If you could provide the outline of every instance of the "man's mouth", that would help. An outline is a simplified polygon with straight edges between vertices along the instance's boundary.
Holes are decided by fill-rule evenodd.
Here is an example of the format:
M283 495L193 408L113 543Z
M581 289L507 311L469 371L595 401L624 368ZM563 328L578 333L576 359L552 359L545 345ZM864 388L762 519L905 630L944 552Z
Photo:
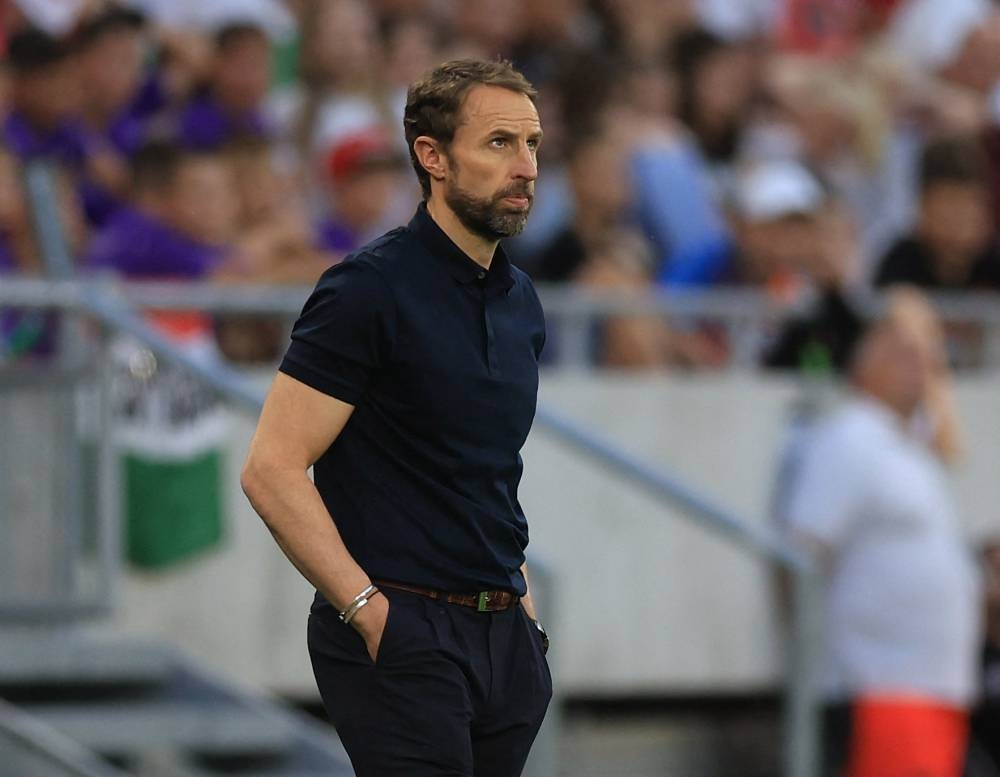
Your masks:
M527 194L511 194L506 196L502 199L512 204L521 207L526 207L530 205L531 201L531 196Z

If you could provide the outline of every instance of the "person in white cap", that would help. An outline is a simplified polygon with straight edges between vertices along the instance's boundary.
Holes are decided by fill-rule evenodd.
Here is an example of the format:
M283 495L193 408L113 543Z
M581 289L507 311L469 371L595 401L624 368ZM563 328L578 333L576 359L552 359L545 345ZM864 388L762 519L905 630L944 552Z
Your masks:
M1000 78L1000 8L990 0L912 0L900 9L892 23L889 33L890 46L902 56L904 63L931 75L938 76L953 84L985 94L991 91Z
M761 286L784 296L819 242L819 218L828 197L820 181L800 162L789 158L759 162L737 178L730 204L731 237L720 245L677 255L659 274L659 281L668 286L682 286L706 283Z

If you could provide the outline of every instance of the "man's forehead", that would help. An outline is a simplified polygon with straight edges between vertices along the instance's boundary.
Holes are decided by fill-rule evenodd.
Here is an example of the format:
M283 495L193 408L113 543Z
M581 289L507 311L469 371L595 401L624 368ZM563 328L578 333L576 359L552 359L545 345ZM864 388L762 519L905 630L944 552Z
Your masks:
M526 95L502 87L482 85L473 88L467 96L462 109L462 123L474 126L486 126L498 124L527 124L535 128L540 128L539 116L533 102Z

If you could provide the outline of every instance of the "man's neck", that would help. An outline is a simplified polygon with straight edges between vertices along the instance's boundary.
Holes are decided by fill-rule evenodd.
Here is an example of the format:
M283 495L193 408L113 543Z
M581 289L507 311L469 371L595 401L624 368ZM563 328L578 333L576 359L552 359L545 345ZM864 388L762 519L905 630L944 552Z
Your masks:
M486 239L469 231L461 222L455 213L440 199L431 197L427 202L427 208L430 215L435 222L460 249L482 267L489 269L499 241Z

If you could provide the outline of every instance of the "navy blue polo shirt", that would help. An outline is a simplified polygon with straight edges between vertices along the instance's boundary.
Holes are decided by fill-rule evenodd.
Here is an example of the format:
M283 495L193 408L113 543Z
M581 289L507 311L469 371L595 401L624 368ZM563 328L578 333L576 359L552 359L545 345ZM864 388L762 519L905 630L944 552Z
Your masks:
M528 276L510 264L502 248L498 248L488 272L458 248L436 224L422 203L408 226L387 233L323 274L293 329L291 343L279 370L356 408L342 432L313 468L315 483L349 551L369 576L459 593L498 589L524 594L526 588L521 569L529 530L516 493L523 469L520 454L535 414L538 380L538 360L545 338L543 311Z

